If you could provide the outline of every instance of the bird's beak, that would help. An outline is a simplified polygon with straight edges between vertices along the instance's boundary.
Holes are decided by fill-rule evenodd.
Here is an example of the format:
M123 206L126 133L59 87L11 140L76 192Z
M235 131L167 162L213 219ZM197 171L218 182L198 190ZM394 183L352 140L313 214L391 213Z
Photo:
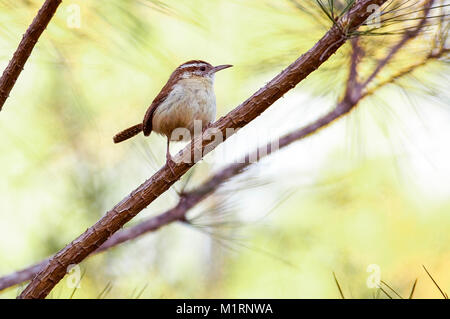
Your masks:
M211 72L211 74L215 73L219 71L233 66L234 65L230 65L226 64L224 65L219 65L212 68L210 72Z

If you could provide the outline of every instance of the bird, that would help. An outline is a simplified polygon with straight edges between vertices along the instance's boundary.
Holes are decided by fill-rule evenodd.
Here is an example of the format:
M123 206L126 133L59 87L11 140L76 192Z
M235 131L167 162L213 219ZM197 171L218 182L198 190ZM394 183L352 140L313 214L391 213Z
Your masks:
M116 134L113 138L114 143L119 143L129 139L143 131L144 136L149 136L152 131L167 137L166 151L166 161L173 174L173 161L169 151L170 141L175 141L186 140L189 136L172 133L178 128L187 129L191 135L194 134L194 121L201 121L202 130L209 126L216 118L216 99L214 91L214 83L215 73L233 66L229 64L214 66L207 62L200 60L190 60L180 65L173 71L168 80L159 93L154 99L148 108L141 123L132 126Z

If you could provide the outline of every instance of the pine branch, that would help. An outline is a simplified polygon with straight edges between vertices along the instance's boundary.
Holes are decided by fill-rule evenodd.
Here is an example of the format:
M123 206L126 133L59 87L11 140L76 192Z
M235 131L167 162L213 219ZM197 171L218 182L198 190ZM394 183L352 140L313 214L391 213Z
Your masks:
M424 5L423 12L423 17L419 18L420 20L417 26L410 30L404 31L401 39L396 45L392 47L388 54L382 59L380 60L375 69L370 75L364 83L362 84L362 88L366 88L369 83L373 81L373 80L379 73L398 52L401 48L405 46L408 42L416 37L421 31L425 25L427 20L426 18L432 7L434 0L427 0Z
M204 156L215 148L221 141L209 142L213 135L210 130L206 130L200 137L196 137L182 150L173 158L176 163L171 169L166 165L126 197L95 224L54 256L23 291L19 298L45 298L52 289L64 276L69 265L79 263L99 247L110 237L169 188L196 163L190 159L197 157L199 153ZM226 116L220 119L212 125L211 129L221 133L225 140L229 134L225 134L227 129L237 129L243 127L257 117L272 104L315 70L345 43L346 37L342 30L355 30L366 20L370 13L367 7L373 4L381 5L387 0L360 0L340 19L331 28L313 48L299 58L257 92Z
M0 79L0 112L4 104L24 67L24 66L39 38L51 20L62 0L46 0L24 35L18 47L8 65L4 71Z

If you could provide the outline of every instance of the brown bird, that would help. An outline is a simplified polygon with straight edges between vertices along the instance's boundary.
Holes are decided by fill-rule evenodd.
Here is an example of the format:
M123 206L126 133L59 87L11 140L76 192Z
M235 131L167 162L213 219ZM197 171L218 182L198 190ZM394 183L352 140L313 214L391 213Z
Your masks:
M172 160L169 149L170 140L177 141L190 139L190 136L182 136L173 133L175 129L180 128L187 129L191 135L194 134L194 121L201 121L203 129L213 122L216 116L216 100L213 86L215 73L221 70L231 67L233 65L220 65L215 67L208 63L200 60L192 60L178 66L171 75L168 81L153 101L147 110L142 123L133 126L120 132L113 137L114 143L119 143L132 137L143 131L145 136L149 136L152 131L167 136L166 161L172 171Z

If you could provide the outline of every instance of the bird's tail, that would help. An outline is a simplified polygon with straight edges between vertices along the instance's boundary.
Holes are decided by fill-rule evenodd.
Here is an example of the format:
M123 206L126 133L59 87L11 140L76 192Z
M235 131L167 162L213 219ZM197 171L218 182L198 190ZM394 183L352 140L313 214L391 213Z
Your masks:
M120 132L113 137L114 144L115 143L119 143L132 137L140 133L143 129L142 124L137 124Z

